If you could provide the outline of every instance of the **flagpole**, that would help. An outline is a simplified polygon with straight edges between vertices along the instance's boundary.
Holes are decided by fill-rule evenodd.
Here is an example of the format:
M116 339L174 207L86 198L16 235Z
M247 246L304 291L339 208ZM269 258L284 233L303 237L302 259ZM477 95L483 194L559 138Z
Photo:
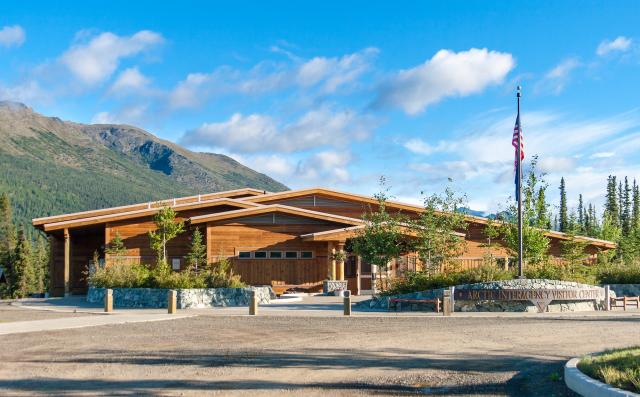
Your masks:
M518 278L524 278L523 267L523 252L522 219L522 191L521 187L522 177L521 157L522 151L522 130L520 120L520 108L521 86L517 86L517 107L518 129L517 158L517 184L518 228Z

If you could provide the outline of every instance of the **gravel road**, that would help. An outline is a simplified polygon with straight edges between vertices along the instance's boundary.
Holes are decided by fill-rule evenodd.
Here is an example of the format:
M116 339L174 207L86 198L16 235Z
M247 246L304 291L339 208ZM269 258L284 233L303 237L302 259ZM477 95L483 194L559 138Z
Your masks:
M570 394L561 378L563 364L568 358L593 351L636 344L640 341L640 317L599 318L595 317L545 318L429 318L253 317L199 316L162 322L113 325L69 330L3 336L0 354L0 395L260 395L287 396L444 394L460 395L565 396Z

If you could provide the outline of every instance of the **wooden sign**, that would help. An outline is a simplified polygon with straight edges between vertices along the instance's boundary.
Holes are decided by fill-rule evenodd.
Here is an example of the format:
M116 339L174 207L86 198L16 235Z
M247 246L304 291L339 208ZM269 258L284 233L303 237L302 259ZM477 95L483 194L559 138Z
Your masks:
M530 301L538 308L539 312L544 312L550 302L555 300L570 301L600 300L604 299L604 289L593 288L591 289L456 289L454 293L455 300L490 301Z

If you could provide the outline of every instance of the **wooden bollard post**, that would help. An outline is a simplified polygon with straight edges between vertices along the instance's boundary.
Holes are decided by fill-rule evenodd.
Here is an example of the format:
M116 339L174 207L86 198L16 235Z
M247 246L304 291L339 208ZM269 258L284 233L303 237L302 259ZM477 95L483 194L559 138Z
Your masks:
M351 306L351 294L349 290L345 290L343 294L343 306L344 304L343 311L345 316L350 316L352 307Z
M610 287L609 285L605 285L604 289L605 289L604 293L605 295L604 310L606 311L610 311L611 309L611 298Z
M175 314L177 309L177 291L175 290L169 290L167 295L168 303L168 314Z
M451 290L448 289L443 291L443 315L446 316L450 316L451 314Z
M450 307L451 313L454 313L455 311L455 286L451 286L450 289L450 301L451 305Z
M112 289L106 289L104 297L104 311L107 312L112 312L113 310L113 293Z
M257 292L254 290L251 291L249 306L249 314L254 316L258 314L258 299Z

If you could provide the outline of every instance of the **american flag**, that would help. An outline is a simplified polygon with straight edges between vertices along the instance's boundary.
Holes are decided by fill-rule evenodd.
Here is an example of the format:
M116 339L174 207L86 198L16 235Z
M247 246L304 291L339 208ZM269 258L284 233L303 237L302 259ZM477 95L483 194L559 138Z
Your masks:
M515 150L514 156L515 160L514 162L515 176L515 197L517 202L519 199L519 187L521 176L519 171L518 152L518 138L520 134L520 164L525 157L524 150L524 144L520 122L520 116L519 112L518 112L512 138L512 145Z

